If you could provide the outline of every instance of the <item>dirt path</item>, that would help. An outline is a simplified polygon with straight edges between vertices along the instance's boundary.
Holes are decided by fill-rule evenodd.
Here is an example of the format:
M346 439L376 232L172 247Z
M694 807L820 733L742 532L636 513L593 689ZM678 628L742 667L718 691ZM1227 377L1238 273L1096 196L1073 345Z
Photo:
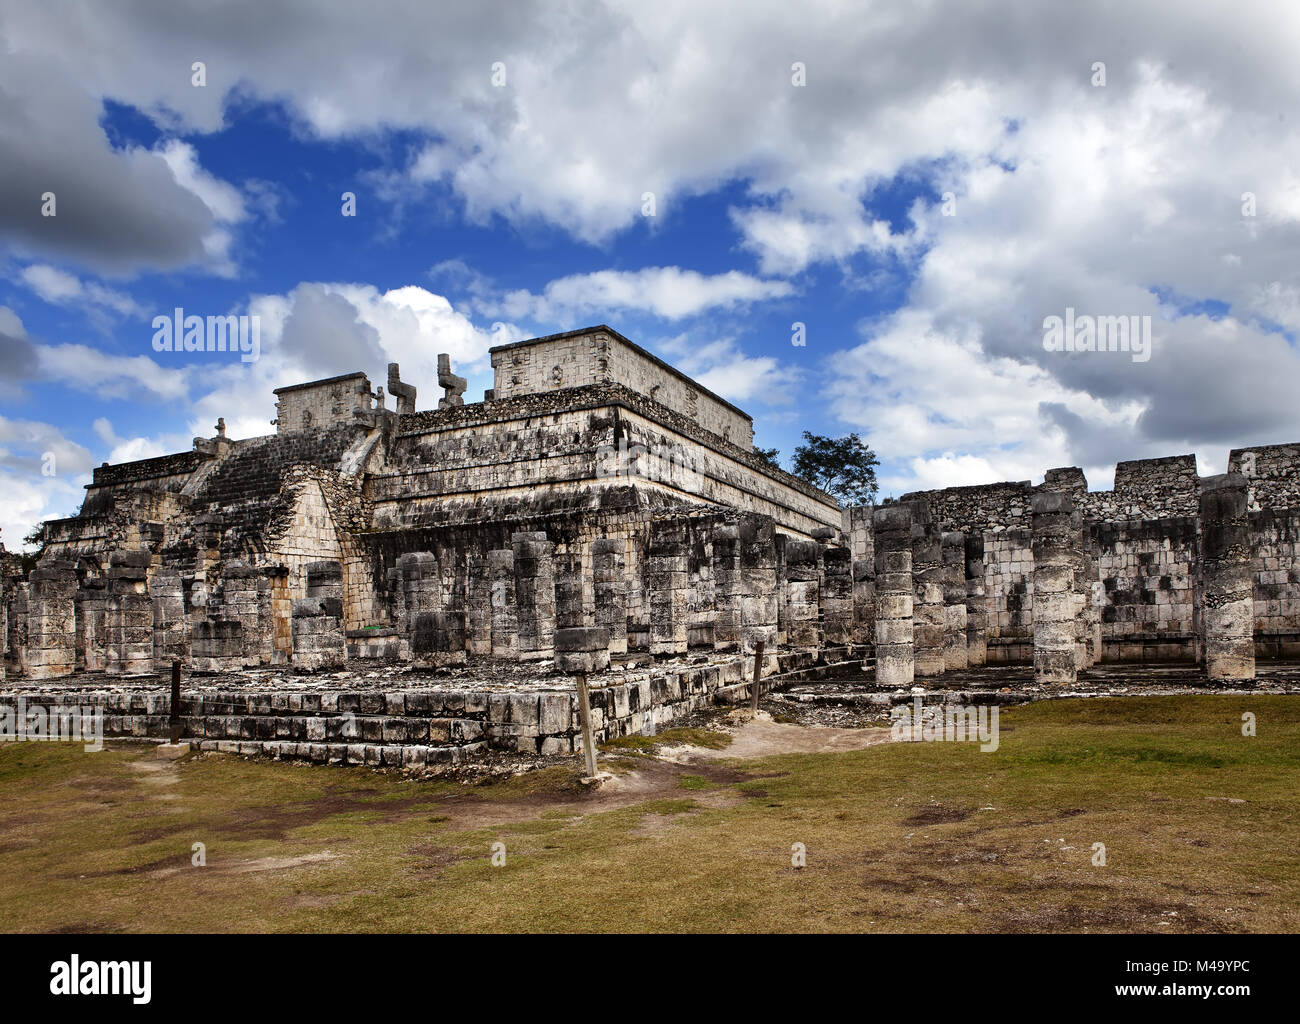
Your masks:
M660 748L660 758L681 763L713 759L753 759L782 754L801 753L830 753L856 750L890 742L889 728L851 728L813 727L776 722L761 710L756 717L736 715L737 722L734 726L729 722L727 730L733 737L731 744L720 750L682 746Z

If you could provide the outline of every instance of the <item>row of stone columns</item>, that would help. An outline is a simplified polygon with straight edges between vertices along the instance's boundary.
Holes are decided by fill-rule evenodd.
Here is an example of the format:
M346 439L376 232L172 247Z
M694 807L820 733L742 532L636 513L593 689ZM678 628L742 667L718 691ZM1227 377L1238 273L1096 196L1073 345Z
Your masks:
M940 531L931 520L928 502L915 501L877 508L873 522L874 565L873 572L877 680L884 685L907 686L917 678L932 677L986 663L986 609L982 536L971 536L959 531Z

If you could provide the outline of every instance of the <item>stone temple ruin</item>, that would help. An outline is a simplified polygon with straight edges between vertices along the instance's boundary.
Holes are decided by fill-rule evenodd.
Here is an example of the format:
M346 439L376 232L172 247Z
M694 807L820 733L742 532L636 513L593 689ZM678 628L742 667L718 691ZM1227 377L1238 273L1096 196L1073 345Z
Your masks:
M108 735L167 736L174 711L185 736L201 748L372 764L451 764L489 748L552 754L581 748L572 671L590 673L596 738L651 731L705 704L746 699L760 642L766 689L849 664L885 694L968 683L983 670L991 686L1021 665L1041 687L1074 687L1099 664L1179 666L1202 682L1249 682L1257 666L1300 654L1300 444L1233 450L1226 476L1200 478L1192 455L1119 464L1112 492L1090 492L1080 469L1049 469L1042 484L1007 483L915 493L877 507L848 507L754 454L751 417L605 326L492 348L494 387L476 404L464 401L465 381L439 356L437 409L417 409L417 389L389 365L386 396L362 372L279 388L274 435L228 440L223 424L187 452L96 469L79 515L45 523L37 568L2 580L0 632L5 648L3 702L101 705ZM178 662L188 678L179 706L172 708L165 680Z

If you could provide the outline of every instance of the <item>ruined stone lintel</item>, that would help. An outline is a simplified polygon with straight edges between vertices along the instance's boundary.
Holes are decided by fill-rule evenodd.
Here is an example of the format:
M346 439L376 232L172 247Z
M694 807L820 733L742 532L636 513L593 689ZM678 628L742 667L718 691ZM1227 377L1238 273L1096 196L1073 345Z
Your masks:
M1041 685L1071 685L1077 680L1078 609L1075 599L1072 513L1074 505L1069 494L1058 492L1039 492L1032 497L1033 601L1033 628L1035 680Z
M1203 479L1200 498L1201 510L1203 581L1203 608L1201 616L1206 672L1210 680L1251 680L1255 678L1254 617L1252 555L1248 516L1247 479L1240 474L1230 473Z
M557 668L567 674L590 674L608 671L610 664L610 637L608 629L601 627L572 627L557 629L555 636L555 649Z
M876 593L875 628L876 679L879 684L890 686L910 686L914 680L914 593L912 576L911 511L903 506L893 505L877 509L873 515L874 563Z

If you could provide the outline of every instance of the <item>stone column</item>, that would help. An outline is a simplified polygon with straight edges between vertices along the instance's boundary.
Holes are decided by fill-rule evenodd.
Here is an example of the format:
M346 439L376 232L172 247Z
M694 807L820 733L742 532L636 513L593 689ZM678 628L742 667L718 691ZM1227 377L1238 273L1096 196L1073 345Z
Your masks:
M108 598L107 581L102 577L87 577L81 583L76 596L77 647L81 666L87 672L105 671L107 642L107 604ZM182 626L188 634L188 623L182 618Z
M945 621L944 658L946 671L963 670L968 667L967 634L968 623L966 601L965 570L965 548L966 536L963 532L949 531L941 534L941 555Z
M822 613L824 642L828 644L846 644L852 641L854 608L853 600L852 559L850 549L843 547L827 547L823 553L823 567Z
M9 601L8 650L14 672L20 675L27 675L28 627L31 585L29 581L14 581L12 596Z
M796 647L820 647L821 633L819 625L819 583L818 546L814 541L791 540L785 544L785 562L788 618L787 643Z
M777 609L777 644L785 644L789 640L789 593L787 573L787 549L791 540L787 535L778 533L774 537L775 550L774 555L774 585Z
M883 686L911 686L914 680L914 639L911 531L911 512L904 506L892 505L877 508L873 517L875 576L876 587L875 630L876 681Z
M742 630L741 600L743 592L740 556L739 523L720 523L713 531L711 540L715 606L714 625L714 648L718 651L734 651L740 649Z
M1255 679L1255 664L1252 554L1247 510L1248 495L1246 478L1239 474L1231 473L1202 479L1200 501L1203 589L1202 618L1206 671L1210 681Z
M152 554L146 550L120 550L112 553L107 577L109 590L106 606L107 639L105 668L106 674L123 676L146 675L153 673L154 613L148 586L148 572Z
M778 603L776 559L776 536L774 520L766 516L750 515L740 519L738 530L740 568L741 644L743 653L753 653L761 640L769 650L777 646L778 628Z
M987 664L987 601L984 559L984 540L982 532L975 532L967 535L965 545L965 573L967 620L967 654L969 667L979 667Z
M1088 578L1088 558L1086 548L1086 530L1081 509L1074 503L1070 520L1072 587L1074 601L1075 645L1075 657L1076 671L1082 671L1090 667L1092 648L1088 609L1093 595Z
M872 526L874 506L853 506L846 511L848 539L852 557L853 615L852 637L853 643L866 644L874 642L875 596L875 579L874 546Z
M655 536L653 530L647 572L650 603L650 652L656 655L684 655L688 648L688 557L685 544L672 535Z
M580 628L585 626L583 591L583 571L581 551L571 550L555 554L554 561L556 628Z
M70 561L47 559L30 574L27 617L27 651L24 659L27 676L38 681L70 675L75 669L75 607L76 579L74 563Z
M478 656L491 655L492 578L486 557L476 552L469 555L468 572L467 646L469 653Z
M408 552L396 558L396 567L401 576L402 603L404 611L403 627L408 639L410 653L413 658L427 658L437 651L436 615L441 609L441 568L437 559L431 552Z
M274 564L263 569L268 581L270 596L270 607L272 642L271 665L288 665L293 660L292 601L289 567ZM174 640L181 645L176 647L169 639L165 664L169 666L173 657L184 658L188 652L184 646L189 640L189 634L187 629L184 634L178 634ZM178 576L172 578L183 593L183 584ZM156 586L162 577L156 577L151 586ZM155 614L157 620L158 604L155 600ZM165 661L159 660L160 671ZM340 622L340 633L342 636L342 622ZM183 598L181 608L183 613Z
M1068 493L1040 492L1032 496L1032 546L1034 558L1033 583L1033 631L1035 678L1039 685L1071 685L1077 680L1076 657L1078 633L1073 575L1072 515L1074 503Z
M178 570L161 570L150 583L150 594L153 606L154 661L159 671L169 670L173 659L179 659L184 663L189 659L190 625L185 613L184 586ZM87 603L83 602L83 609L89 610ZM92 581L87 580L83 588Z
M945 669L944 642L946 627L944 601L941 530L931 522L928 502L908 502L912 512L912 566L914 593L914 622L915 674L919 677L931 677L943 674Z
M543 532L522 532L511 535L514 559L516 611L518 628L519 656L521 660L550 660L554 654L554 635L556 626L555 599L554 546Z
M488 552L487 561L491 584L491 611L490 632L491 654L494 658L515 660L519 658L518 626L515 608L514 554L512 549L499 549Z
M245 668L269 664L271 660L273 628L270 611L270 582L257 568L237 561L227 564L222 574L223 618L239 623L243 646L243 661ZM341 574L339 580L340 606L341 602Z
M610 654L626 654L628 647L627 637L625 541L615 538L601 538L593 541L592 550L596 627L608 630Z
M342 603L340 599L310 597L292 601L291 613L291 635L293 646L293 663L296 668L313 670L343 667L346 659L346 641L341 619Z

